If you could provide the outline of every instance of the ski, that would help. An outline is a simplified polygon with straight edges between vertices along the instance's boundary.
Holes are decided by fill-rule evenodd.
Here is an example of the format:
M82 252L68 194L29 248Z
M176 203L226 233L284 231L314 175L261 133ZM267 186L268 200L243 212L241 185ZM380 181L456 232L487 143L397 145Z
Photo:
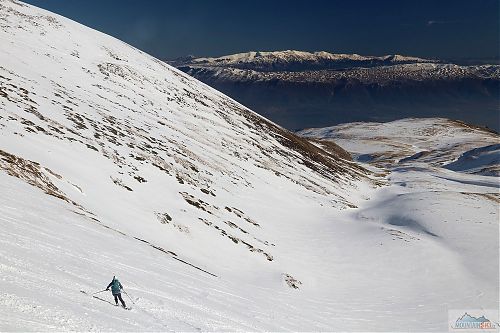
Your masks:
M114 306L117 305L109 301L94 295L95 296L91 296L96 299L107 303Z
M102 298L95 295L92 295L87 292L83 290L80 290L80 292L86 295L91 296L92 296L92 298L102 301L114 306L119 306L115 304L107 300ZM123 308L125 310L132 310L132 307L128 306L125 307L121 306L119 307Z

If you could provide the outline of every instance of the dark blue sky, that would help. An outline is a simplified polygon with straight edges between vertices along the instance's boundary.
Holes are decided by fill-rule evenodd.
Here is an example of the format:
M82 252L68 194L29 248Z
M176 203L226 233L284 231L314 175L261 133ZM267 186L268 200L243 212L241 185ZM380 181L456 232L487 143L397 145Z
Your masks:
M499 58L499 0L364 0L302 0L163 0L25 0L25 2L44 8L116 37L160 58L167 59L192 54L198 56L213 56L255 50L278 50L291 49L380 55L392 53L439 58Z

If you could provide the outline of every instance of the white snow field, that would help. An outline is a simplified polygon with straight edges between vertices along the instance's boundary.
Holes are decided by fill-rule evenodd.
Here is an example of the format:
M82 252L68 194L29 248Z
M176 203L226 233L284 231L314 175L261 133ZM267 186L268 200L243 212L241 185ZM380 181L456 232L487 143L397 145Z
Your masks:
M454 168L451 164L467 151L498 143L498 137L470 127L465 145L461 136L451 136L445 141L455 145L452 152L439 146L447 168L414 158L403 163L361 164L349 161L341 148L300 138L264 119L224 95L152 57L120 41L49 12L11 0L0 1L0 331L447 331L449 309L498 308L498 177L477 175L478 166ZM362 135L373 133L354 123L360 137L340 141L357 156L362 148L371 151L388 146L374 139L362 143ZM90 295L105 288L115 274L128 292L122 298L133 308L129 311L116 307L109 292ZM428 120L429 124L410 120L404 124L424 130L443 120ZM429 142L441 142L441 135L430 135ZM383 134L389 138L394 129Z

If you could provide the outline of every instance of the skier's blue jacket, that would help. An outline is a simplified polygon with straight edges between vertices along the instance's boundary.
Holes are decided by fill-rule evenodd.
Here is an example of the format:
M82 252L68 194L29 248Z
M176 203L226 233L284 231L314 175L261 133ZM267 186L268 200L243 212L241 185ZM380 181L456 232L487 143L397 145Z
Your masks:
M117 295L121 293L121 289L123 289L123 287L119 281L118 279L114 278L113 279L109 285L108 285L106 289L109 289L111 286L111 290L113 295Z

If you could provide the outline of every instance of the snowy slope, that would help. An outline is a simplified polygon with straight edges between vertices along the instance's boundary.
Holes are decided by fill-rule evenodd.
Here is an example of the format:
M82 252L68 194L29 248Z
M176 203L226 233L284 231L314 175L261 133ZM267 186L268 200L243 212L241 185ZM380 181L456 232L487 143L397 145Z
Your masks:
M255 308L263 307L267 298L290 293L299 300L305 298L286 285L286 274L301 278L303 290L319 295L322 290L311 281L321 262L310 260L307 235L316 234L311 224L332 209L348 209L361 200L354 189L374 187L365 177L366 171L350 162L339 159L267 121L221 94L163 63L121 42L63 18L18 2L1 1L1 136L2 204L2 288L7 293L2 308L2 328L33 329L88 329L93 322L97 329L146 329L150 313L163 312L168 315L194 294L209 295L212 287L221 298L213 300L192 299L185 314L190 322L199 322L202 329L280 329L288 320L255 319L247 310L247 305L232 307L219 305L232 293L236 300L248 295ZM106 284L114 273L121 277L124 285L141 292L139 309L148 309L147 314L132 312L131 318L110 326L108 319L72 312L64 306L70 301L79 309L103 305L80 294L79 290L96 291ZM318 320L311 311L309 320L287 324L290 329L328 327L329 319ZM28 324L21 320L34 301L44 310ZM166 281L179 288L179 298L157 299L153 295L173 293L161 285ZM164 324L174 330L177 323L166 319ZM299 310L276 311L282 317ZM58 324L58 319L76 318L73 322ZM273 316L275 305L269 304L269 316ZM220 324L210 323L211 312ZM49 297L53 292L65 299ZM201 308L199 316L191 306ZM28 252L20 251L26 243ZM146 269L140 267L151 260ZM26 187L20 180L35 187Z
M500 139L498 134L460 122L440 118L418 119L411 118L385 123L354 123L325 128L309 129L299 132L301 136L324 140L332 140L352 153L354 159L364 163L366 167L385 176L388 186L381 189L373 198L372 202L353 213L353 218L378 225L393 235L395 241L411 242L415 240L432 239L439 250L433 250L431 257L440 257L445 250L451 257L441 264L449 268L460 262L466 276L472 274L476 280L475 287L462 289L460 295L470 293L462 308L499 309L499 238L499 215L500 191L498 148ZM427 273L437 280L440 276L433 267L427 267ZM449 283L454 283L458 275L447 272ZM448 289L444 286L438 293ZM445 306L450 309L448 301Z
M454 121L442 118L409 118L385 123L371 123L365 122L344 124L336 126L316 129L307 129L299 132L301 136L335 140L338 144L353 154L355 158L365 161L378 162L382 165L393 165L394 163L415 160L424 161L432 165L440 166L456 160L462 153L475 148L497 144L499 140L498 134L488 130L472 126L459 121Z
M269 122L220 93L152 57L117 40L59 16L16 1L0 0L0 246L0 330L196 331L315 330L446 330L447 308L487 307L494 303L495 275L478 275L464 263L475 248L455 249L418 229L407 231L404 226L387 228L379 223L368 223L359 214L372 208L393 187L380 185L383 178L350 161L346 153L330 144L324 149ZM94 299L87 294L103 289L116 273L131 298L123 297L132 308L130 312L113 307L111 295L103 293ZM491 253L491 224L477 235L484 236L484 253ZM409 235L407 241L394 240L393 229ZM482 206L485 215L495 209L496 204Z
M235 223L248 231L247 235L236 227L235 233L256 248L253 257L260 257L258 249L272 256L268 241L259 242L260 222L258 216L245 214L254 205L249 198L260 198L270 185L288 187L304 193L319 205L325 201L339 208L351 206L357 197L350 198L351 191L364 176L360 167L333 157L260 117L217 92L155 59L116 40L55 16L44 16L31 8L6 1L2 12L5 19L3 36L2 63L2 149L15 157L4 159L4 169L12 169L27 160L39 163L39 178L45 177L58 195L83 207L87 215L109 220L112 225L131 230L144 229L140 237L150 234L159 242L175 241L181 244L171 249L176 251L192 242L190 228L202 228L213 219ZM221 233L215 226L225 230L233 225L213 224L209 239L196 239L208 247ZM171 222L171 229L184 231L184 238L174 231L171 236L161 235L167 227L159 222ZM211 260L221 254L210 253ZM238 249L248 247L240 243Z

